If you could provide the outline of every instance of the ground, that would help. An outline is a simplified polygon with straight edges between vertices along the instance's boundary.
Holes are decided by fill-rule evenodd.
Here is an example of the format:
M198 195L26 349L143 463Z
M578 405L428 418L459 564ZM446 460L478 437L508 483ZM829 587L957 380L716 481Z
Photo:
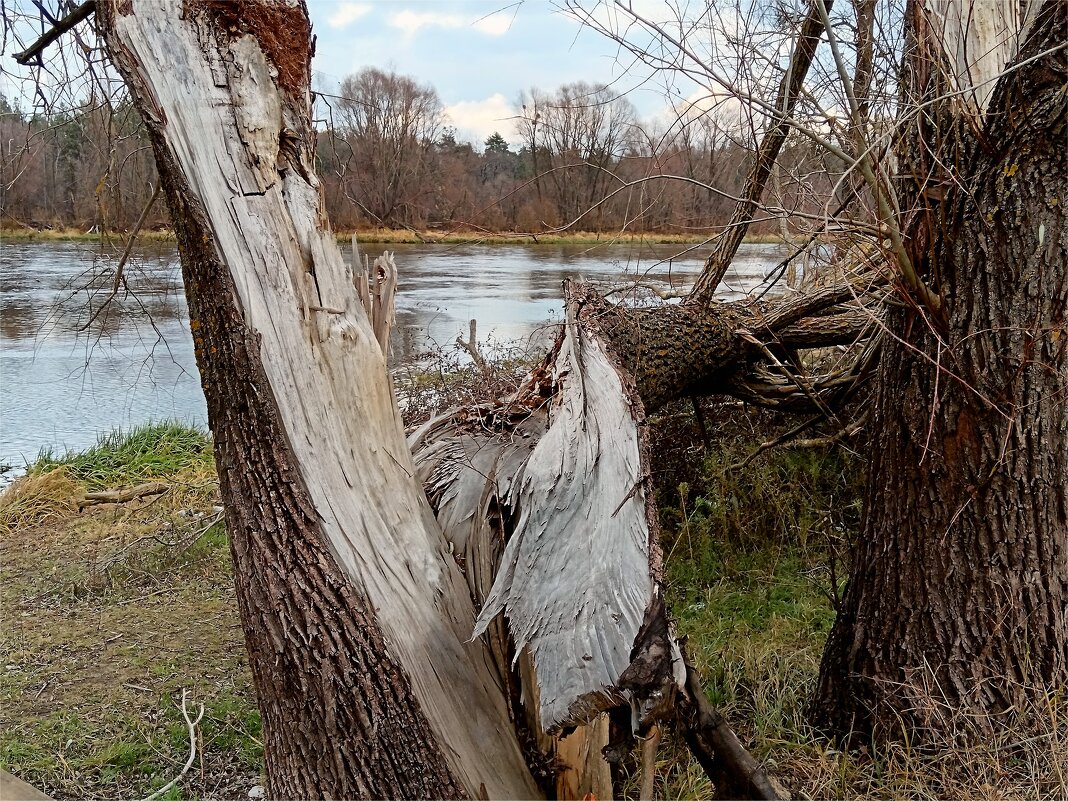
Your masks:
M204 704L198 759L169 798L245 799L260 779L262 755L259 726L236 608L225 532L218 520L215 481L207 439L170 425L142 432L141 444L154 463L108 446L74 464L27 478L0 501L0 599L4 609L0 648L0 760L2 766L57 798L139 798L168 783L182 768L190 751L188 732L179 705L183 689L188 690L192 715ZM79 513L73 502L87 490L151 478L164 478L172 489L128 504L92 506Z
M144 798L179 774L191 750L179 704L187 689L192 713L205 705L194 764L165 798L244 799L262 780L260 731L233 594L227 538L218 514L215 480L207 437L177 425L163 424L108 438L89 453L44 458L0 499L0 583L4 616L0 642L0 766L61 799ZM709 442L703 442L689 404L665 411L654 423L656 484L663 517L669 600L710 699L725 712L744 743L799 798L1068 798L1068 722L1063 697L1029 713L1027 730L981 746L919 754L904 744L845 752L810 728L804 713L845 574L849 535L859 527L861 461L848 448L770 451L741 468L736 467L776 425L773 419L735 405L704 405ZM670 731L661 746L656 791L658 798L711 799L715 790ZM167 482L168 492L127 503L76 508L86 491L156 479ZM623 790L636 798L637 778L632 764ZM436 389L439 401L455 390Z

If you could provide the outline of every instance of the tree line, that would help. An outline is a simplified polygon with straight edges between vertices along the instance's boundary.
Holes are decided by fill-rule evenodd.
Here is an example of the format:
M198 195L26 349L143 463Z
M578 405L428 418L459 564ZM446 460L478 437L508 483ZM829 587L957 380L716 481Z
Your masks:
M337 229L393 228L541 232L567 227L577 230L693 233L713 230L727 222L752 162L754 131L721 112L682 107L671 121L642 120L629 100L600 85L574 81L549 92L534 88L521 94L519 114L480 144L458 139L435 88L394 72L369 67L343 80L338 95L318 95L316 165L323 184L327 213ZM26 112L0 97L0 198L6 225L46 228L69 227L124 231L133 227L155 191L157 180L148 135L130 102L89 98L81 108ZM768 204L784 210L777 220L770 214L753 225L757 233L780 231L789 212L815 209L834 179L804 140L787 146L779 163L783 176ZM166 205L158 204L145 216L146 227L169 227ZM510 146L507 125L521 145Z

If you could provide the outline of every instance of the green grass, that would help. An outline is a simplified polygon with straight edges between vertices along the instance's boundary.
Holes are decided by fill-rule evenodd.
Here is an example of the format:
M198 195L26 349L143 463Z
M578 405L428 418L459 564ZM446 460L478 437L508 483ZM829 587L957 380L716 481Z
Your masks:
M165 421L138 426L125 431L120 430L101 436L96 445L84 451L57 455L51 450L43 450L28 470L29 475L39 475L60 467L66 467L71 478L84 482L91 489L134 483L171 476L186 468L212 466L212 453L210 439L203 431L179 422Z
M236 608L228 536L217 510L218 490L209 438L201 431L176 423L158 423L108 435L84 453L44 454L0 501L0 602L4 610L0 649L6 656L0 674L0 765L59 799L140 798L167 784L181 768L189 751L187 728L176 703L188 688L194 716L201 701L206 707L200 730L202 747L195 767L164 798L243 797L259 779L262 762L262 734ZM119 506L95 506L79 512L75 501L87 488L135 483L157 479L170 485L166 493Z

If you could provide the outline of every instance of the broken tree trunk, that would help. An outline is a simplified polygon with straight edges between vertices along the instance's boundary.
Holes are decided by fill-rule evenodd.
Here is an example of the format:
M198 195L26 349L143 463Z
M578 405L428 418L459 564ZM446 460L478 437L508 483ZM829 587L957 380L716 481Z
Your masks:
M564 763L554 786L558 797L611 795L611 778L600 750L608 744L605 711L625 704L632 709L635 730L641 731L671 712L673 696L684 680L678 652L671 639L662 600L661 562L656 511L650 492L644 409L632 383L594 323L583 314L582 304L570 303L568 322L556 347L516 395L496 407L461 410L428 423L410 439L419 473L481 611L475 634L487 634L522 728L542 759ZM518 663L518 677L508 678Z
M418 473L480 612L476 631L489 638L502 684L506 685L528 748L528 762L565 761L572 752L556 734L580 726L583 771L605 763L588 760L591 740L608 747L604 711L630 707L626 736L642 733L673 712L674 697L687 678L663 607L656 507L649 484L645 409L697 391L728 395L750 385L747 370L764 359L768 346L752 332L760 331L777 349L776 336L807 325L806 316L832 308L856 292L838 288L774 304L663 305L648 309L611 304L586 283L566 285L567 322L555 347L515 395L495 405L455 410L427 423L410 437ZM829 402L854 390L860 376L850 372L813 391ZM842 336L841 314L830 314L829 341ZM783 384L799 398L809 400L797 385ZM852 337L871 321L862 313ZM720 771L720 782L739 761L729 762ZM732 787L754 787L738 777Z
M467 588L414 476L380 345L325 219L313 163L315 142L309 86L312 42L304 4L271 0L233 5L205 0L134 2L104 1L98 10L109 53L126 80L149 133L176 231L230 534L238 599L262 716L269 787L272 797L532 797L538 794L509 719L508 709L483 641L468 642L475 615Z

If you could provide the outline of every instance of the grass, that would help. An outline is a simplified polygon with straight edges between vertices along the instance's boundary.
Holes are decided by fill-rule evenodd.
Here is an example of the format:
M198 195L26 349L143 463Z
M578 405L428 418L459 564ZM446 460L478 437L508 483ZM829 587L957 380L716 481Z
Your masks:
M188 752L187 732L177 704L184 688L206 709L201 728L203 758L167 798L243 799L261 779L262 735L238 623L226 530L217 517L218 494L206 435L170 422L112 434L84 453L45 454L0 499L0 598L4 611L0 643L0 765L61 799L143 797L172 779ZM736 468L775 427L775 419L734 406L707 404L704 412L716 442L704 446L689 408L668 409L654 423L653 466L662 513L668 599L708 694L752 752L799 798L1014 799L1068 797L1068 716L1063 697L1021 711L1020 728L963 748L950 735L941 747L919 750L904 742L843 751L811 729L805 714L842 581L849 539L859 526L862 461L846 450L772 450ZM657 799L712 799L715 789L671 732L666 733L658 761ZM428 414L436 403L480 396L492 382L476 370L463 380L442 372L411 377L415 390L428 392L412 414ZM147 480L166 480L172 487L166 494L120 506L77 509L75 499L88 488ZM494 373L501 388L513 379L514 365Z
M603 244L695 244L704 242L715 236L713 232L676 233L670 232L624 232L616 231L596 232L574 231L554 233L488 232L466 230L427 230L417 231L405 229L368 229L356 231L359 242L366 244L475 244L497 245L504 244L586 245ZM0 229L0 241L13 242L56 241L99 241L100 233L86 233L83 229L61 227L46 229L7 227ZM142 231L137 235L141 239L165 242L175 242L175 234L171 229ZM749 243L776 244L783 240L776 234L749 234L744 240ZM351 241L352 231L337 232L338 244L346 245ZM117 232L109 235L121 242L125 233Z
M70 241L99 242L102 236L97 232L86 232L85 229L59 226L51 228L41 228L2 226L0 230L0 242L57 242ZM172 229L147 229L138 232L138 239L146 241L174 242L176 237ZM108 237L113 242L121 244L125 236L124 232L109 232Z
M51 450L42 451L28 469L30 476L38 476L63 467L72 479L83 482L92 489L142 482L171 475L188 468L210 469L213 464L210 440L202 431L179 422L155 422L101 436L96 445L84 451L57 455Z
M184 688L206 709L201 728L202 757L170 797L247 798L248 789L261 781L262 737L237 614L227 534L218 514L218 496L209 440L204 433L173 423L160 423L110 435L84 453L44 454L0 499L0 598L4 611L0 642L4 657L0 678L0 765L59 799L140 798L169 782L184 763L189 749L185 724L177 705ZM89 488L135 483L145 479L164 480L172 486L166 493L119 506L95 506L78 513L76 501Z

